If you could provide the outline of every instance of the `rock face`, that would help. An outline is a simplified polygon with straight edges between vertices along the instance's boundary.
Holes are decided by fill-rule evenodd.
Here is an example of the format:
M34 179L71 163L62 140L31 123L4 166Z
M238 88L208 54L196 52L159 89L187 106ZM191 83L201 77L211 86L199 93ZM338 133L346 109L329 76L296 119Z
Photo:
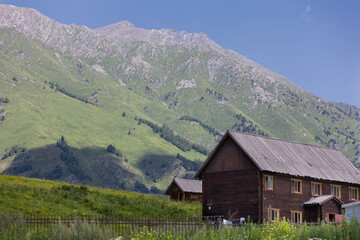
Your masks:
M213 41L209 39L207 35L203 33L188 33L184 31L179 32L171 29L164 29L158 30L152 29L150 30L146 29L136 28L133 24L128 21L123 21L99 28L94 30L97 32L104 36L105 36L122 41L141 41L150 42L156 45L165 45L188 44L207 44L216 45Z
M234 60L252 67L254 72L265 74L274 79L290 84L294 87L300 88L284 77L269 70L239 54L229 49L224 49L213 41L204 33L188 33L184 31L177 31L169 29L153 30L137 28L134 25L127 21L117 23L93 30L90 29L85 26L77 26L73 24L69 25L61 24L45 16L33 9L17 7L10 5L0 4L0 27L9 28L15 28L23 33L29 38L38 40L50 47L54 48L59 51L74 57L86 57L90 58L97 57L104 57L112 54L115 49L122 54L124 45L118 42L119 40L125 42L137 42L141 41L159 45L169 46L176 45L187 45L194 46L198 45L206 51L207 47L213 49Z
M167 29L158 30L137 28L128 21L117 23L93 30L82 26L60 24L33 9L21 8L8 5L0 5L0 30L21 33L30 41L38 41L47 51L56 52L52 54L60 66L69 70L72 78L80 80L83 88L76 92L91 94L86 99L104 108L115 107L101 103L103 95L108 103L115 102L108 93L93 94L99 89L94 88L91 82L98 73L111 79L130 96L140 96L145 101L151 100L153 106L136 104L131 106L157 123L169 123L166 115L187 116L190 122L199 124L207 132L222 132L229 128L251 133L267 135L285 139L323 145L340 149L353 161L359 158L360 127L360 109L346 104L333 103L317 97L304 90L286 78L265 68L236 52L223 48L203 33L189 33ZM211 149L217 141L212 134L201 137L181 125L180 120L174 120L168 124L185 137L192 138ZM32 57L20 48L16 52L8 51L17 61L24 61ZM0 35L0 45L14 50L13 42L7 42ZM78 68L75 73L66 61L77 61ZM123 94L120 90L112 89L115 96ZM167 114L157 114L159 108ZM82 69L89 69L86 77ZM33 62L27 64L38 64Z
M87 57L102 56L106 55L110 48L96 32L84 26L69 25L61 24L41 14L37 11L33 9L17 7L9 5L0 4L0 27L5 28L14 28L23 33L29 38L37 40L50 47L54 48L59 51L76 57L81 56ZM81 41L73 41L73 39L81 39Z
M173 45L200 45L208 47L218 51L228 57L234 60L248 65L256 69L257 72L261 72L277 79L277 80L285 82L300 90L300 87L299 87L279 74L274 73L238 53L228 49L223 48L212 40L204 33L188 33L184 31L177 31L170 29L163 29L159 30L153 29L146 29L138 28L128 21L123 21L96 29L95 31L104 36L117 40L128 42L136 42L138 41L149 42L156 45L172 46Z

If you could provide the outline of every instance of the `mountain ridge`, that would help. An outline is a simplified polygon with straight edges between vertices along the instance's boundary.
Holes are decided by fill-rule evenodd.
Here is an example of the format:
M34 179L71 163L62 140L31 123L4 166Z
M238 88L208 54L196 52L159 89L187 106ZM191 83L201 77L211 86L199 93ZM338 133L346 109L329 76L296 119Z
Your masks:
M156 45L196 44L204 44L235 60L245 63L260 70L271 77L279 80L291 85L299 90L306 91L280 74L271 71L253 61L230 49L225 49L216 43L203 33L188 33L184 31L178 31L170 29L163 29L159 30L138 28L128 21L119 22L95 29L91 29L86 26L78 26L74 24L69 25L57 23L56 21L42 14L37 10L29 8L21 8L8 5L0 4L0 8L3 13L0 23L0 27L17 27L28 36L41 41L51 46L65 44L66 42L54 36L71 35L77 34L76 31L80 31L79 35L86 35L82 37L88 42L87 47L82 53L87 53L85 57L93 57L95 53L91 50L95 48L102 48L105 54L109 54L114 43L108 43L104 45L100 44L97 37L102 36L115 40L128 41L143 41L150 42ZM64 47L57 49L65 53L68 49ZM39 28L44 22L48 26L44 29ZM82 54L76 51L73 55L78 57ZM36 26L35 29L29 29L26 25ZM73 49L83 49L75 45ZM60 24L62 29L55 25ZM68 31L63 30L68 30L70 34L64 34Z

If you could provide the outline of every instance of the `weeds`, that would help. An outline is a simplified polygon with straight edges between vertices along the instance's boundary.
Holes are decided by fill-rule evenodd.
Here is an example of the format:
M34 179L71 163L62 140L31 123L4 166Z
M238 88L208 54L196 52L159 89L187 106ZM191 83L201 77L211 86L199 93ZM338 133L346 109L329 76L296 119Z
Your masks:
M69 226L62 224L60 220L58 224L50 225L46 228L27 228L22 215L15 216L15 218L8 214L4 214L4 215L0 217L0 239L5 240L17 240L21 239L28 240L43 240L47 239L58 240L108 240L115 237L113 233L107 229L93 223L81 222L77 217L73 224L69 224Z
M358 222L353 218L349 223L345 218L341 224L336 225L323 222L318 225L308 224L295 225L284 219L278 222L261 224L255 224L248 222L243 226L229 228L222 226L213 226L205 225L196 229L171 229L175 231L164 231L160 228L157 230L147 231L147 227L140 228L129 232L120 236L110 229L97 224L93 221L89 223L82 221L76 217L73 224L65 224L60 221L56 224L41 228L30 228L26 226L22 215L20 214L13 217L9 214L5 214L0 217L0 239L5 240L13 240L17 239L34 240L52 239L57 240L80 240L84 239L89 240L96 239L103 240L158 240L162 239L173 240L198 240L207 239L211 240L224 239L237 239L256 240L260 239L267 240L300 240L317 239L321 240L325 239L330 240L340 239L347 240L355 240L360 239L360 227Z

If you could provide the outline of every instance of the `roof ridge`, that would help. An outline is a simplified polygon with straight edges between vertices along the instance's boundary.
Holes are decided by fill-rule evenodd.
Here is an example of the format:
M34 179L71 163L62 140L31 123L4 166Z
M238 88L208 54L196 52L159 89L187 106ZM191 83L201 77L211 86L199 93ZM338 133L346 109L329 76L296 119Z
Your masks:
M226 131L233 133L242 134L257 137L273 140L277 140L279 141L291 143L304 145L309 146L315 147L322 148L330 150L333 150L341 152L341 151L337 149L331 148L324 146L315 145L307 143L300 142L289 140L282 139L278 138L265 136L252 134L251 133L241 132L233 130L229 130L229 129Z
M180 180L193 181L202 181L200 180L194 179L180 178L176 177L176 178L173 179L176 180Z

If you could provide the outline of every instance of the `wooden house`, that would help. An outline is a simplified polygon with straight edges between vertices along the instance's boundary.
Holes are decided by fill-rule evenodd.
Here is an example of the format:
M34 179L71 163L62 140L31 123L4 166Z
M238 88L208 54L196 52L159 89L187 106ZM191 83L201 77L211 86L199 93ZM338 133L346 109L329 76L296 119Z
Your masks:
M341 214L341 204L359 200L360 176L360 171L352 165L350 161L338 150L322 147L241 133L228 130L216 147L196 174L195 178L201 180L203 185L203 216L222 215L226 218L240 218L249 216L255 222L286 218L295 222L325 220L333 220L336 215Z
M201 202L202 200L202 180L184 179L178 178L174 178L173 180L165 192L166 195L170 195L170 199L172 200L183 201L197 201Z

